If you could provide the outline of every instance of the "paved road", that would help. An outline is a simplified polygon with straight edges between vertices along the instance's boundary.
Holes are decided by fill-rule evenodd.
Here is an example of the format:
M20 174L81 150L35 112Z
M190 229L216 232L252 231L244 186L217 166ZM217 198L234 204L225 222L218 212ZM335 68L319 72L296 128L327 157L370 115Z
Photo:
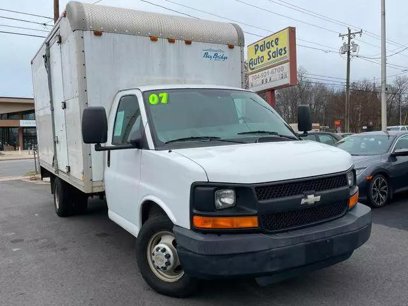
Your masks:
M26 159L22 160L0 160L0 177L11 176L23 176L27 173L31 171L34 171L35 166L34 165L34 160L32 159Z
M408 199L402 197L388 207L374 211L374 222L372 235L369 241L354 253L349 260L338 265L269 287L258 287L253 280L207 282L203 284L198 295L192 298L183 300L165 297L155 293L144 282L139 274L134 255L135 238L107 219L105 202L93 200L88 214L64 219L58 218L53 211L52 199L49 193L49 185L30 182L11 181L0 183L0 305L209 305L408 305Z

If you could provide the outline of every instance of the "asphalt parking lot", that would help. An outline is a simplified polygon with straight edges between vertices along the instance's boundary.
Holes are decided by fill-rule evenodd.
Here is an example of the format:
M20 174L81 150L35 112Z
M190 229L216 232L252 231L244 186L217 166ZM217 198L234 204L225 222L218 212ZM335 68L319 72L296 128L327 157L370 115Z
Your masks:
M87 214L63 219L56 216L53 209L52 197L49 192L49 184L37 181L21 180L0 180L0 305L219 305L366 305L408 305L408 195L398 197L391 205L373 212L373 227L371 239L353 254L349 260L329 268L267 287L260 287L252 280L219 281L203 283L199 293L191 298L181 300L158 295L145 284L138 271L135 259L135 238L108 219L106 205L102 200L92 200ZM0 164L0 177L6 164L3 160Z

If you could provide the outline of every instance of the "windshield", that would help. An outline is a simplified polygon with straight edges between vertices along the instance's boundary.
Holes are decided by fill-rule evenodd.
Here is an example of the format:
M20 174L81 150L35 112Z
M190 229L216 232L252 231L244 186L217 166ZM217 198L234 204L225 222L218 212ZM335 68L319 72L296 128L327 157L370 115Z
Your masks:
M400 129L400 127L387 127L387 130L390 131L399 131Z
M144 92L144 99L150 122L150 126L153 131L153 137L157 146L162 146L167 143L188 142L190 146L192 142L206 142L206 145L211 145L216 142L234 143L241 142L254 142L263 137L274 139L270 141L278 141L292 139L297 139L291 129L275 111L262 99L254 93L236 90L218 89L170 89Z
M348 152L352 155L377 155L386 153L394 140L394 136L380 135L357 135L353 136L349 136L337 143L337 147L338 147Z

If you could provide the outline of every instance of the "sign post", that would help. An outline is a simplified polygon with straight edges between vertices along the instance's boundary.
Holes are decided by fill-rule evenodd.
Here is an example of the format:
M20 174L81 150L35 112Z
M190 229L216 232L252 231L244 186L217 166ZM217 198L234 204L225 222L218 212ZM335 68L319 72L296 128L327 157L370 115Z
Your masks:
M275 107L275 90L289 86L297 85L296 41L296 29L293 27L289 27L262 39L248 46L247 52L248 60L248 74L249 88L257 92L261 92L266 93L267 102L271 105Z

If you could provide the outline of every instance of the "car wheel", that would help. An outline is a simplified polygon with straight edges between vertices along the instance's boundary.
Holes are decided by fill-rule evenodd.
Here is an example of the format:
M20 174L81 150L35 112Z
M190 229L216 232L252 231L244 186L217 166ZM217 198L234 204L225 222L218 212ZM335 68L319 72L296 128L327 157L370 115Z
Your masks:
M182 267L177 253L175 236L172 230L174 224L165 216L155 216L147 220L141 229L138 236L136 245L137 261L140 271L144 279L153 289L162 294L175 297L185 297L194 293L197 287L198 281L185 273Z
M66 217L71 215L72 213L72 200L69 186L59 178L57 176L54 181L54 203L56 214L60 217Z
M388 180L387 179L384 175L378 174L379 175L375 175L371 181L369 191L369 198L371 206L377 208L385 206L389 201L391 195L391 191Z

